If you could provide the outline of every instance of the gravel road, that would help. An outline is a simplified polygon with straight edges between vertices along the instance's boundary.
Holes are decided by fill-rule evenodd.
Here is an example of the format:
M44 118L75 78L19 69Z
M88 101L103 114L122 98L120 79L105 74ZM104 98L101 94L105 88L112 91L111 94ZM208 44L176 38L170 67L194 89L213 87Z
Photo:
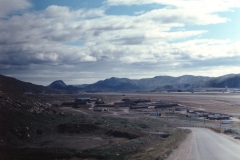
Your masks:
M208 129L200 128L187 128L192 130L192 132L182 144L176 149L173 152L167 159L168 160L240 160L240 144L236 140L229 138L223 134L219 134Z

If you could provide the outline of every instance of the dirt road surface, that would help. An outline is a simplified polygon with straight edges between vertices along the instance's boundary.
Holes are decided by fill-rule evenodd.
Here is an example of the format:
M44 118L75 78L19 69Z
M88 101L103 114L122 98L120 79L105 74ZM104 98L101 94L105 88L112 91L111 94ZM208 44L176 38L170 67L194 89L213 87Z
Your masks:
M198 128L187 128L192 130L192 132L182 144L176 149L173 152L167 159L168 160L229 160L240 160L240 144L233 140L232 140L221 134L216 133L208 129Z

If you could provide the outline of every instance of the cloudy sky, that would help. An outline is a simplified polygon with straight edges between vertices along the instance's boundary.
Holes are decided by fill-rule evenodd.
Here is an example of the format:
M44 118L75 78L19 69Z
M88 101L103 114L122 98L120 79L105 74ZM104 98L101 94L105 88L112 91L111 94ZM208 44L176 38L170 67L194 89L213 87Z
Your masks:
M217 76L232 73L240 73L240 4L238 0L70 0L0 0L0 74L6 75L37 84L48 85L53 81L61 79L68 84L85 84L112 77L123 77L135 79L153 77L159 75L179 76L188 74L192 75Z

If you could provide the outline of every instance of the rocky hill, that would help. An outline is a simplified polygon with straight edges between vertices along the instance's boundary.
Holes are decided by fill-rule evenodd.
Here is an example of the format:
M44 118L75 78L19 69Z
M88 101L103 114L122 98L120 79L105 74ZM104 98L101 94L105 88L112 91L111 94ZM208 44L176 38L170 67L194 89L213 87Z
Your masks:
M40 130L44 128L46 135L52 130L35 124L40 122L47 116L50 121L52 119L51 114L60 114L53 110L50 103L45 102L41 101L38 96L30 96L23 94L25 91L29 92L38 93L42 93L44 90L50 93L58 93L57 91L53 91L43 86L36 85L29 83L23 82L13 78L0 75L0 126L1 130L0 135L0 147L3 145L10 145L10 144L14 146L19 145L27 145L30 143L35 143ZM0 151L1 159L10 159L8 158L2 158L2 152ZM40 133L43 134L42 130ZM42 115L46 115L45 117Z
M66 85L62 80L58 80L53 82L48 86L47 86L48 88L60 90L65 91L69 91L67 92L72 91L74 92L75 91L79 91L83 88L80 86Z
M198 76L187 75L184 75L184 76L177 77L165 76L157 76L153 78L142 79L138 80L138 84L144 87L145 88L149 89L153 89L158 87L162 87L166 85L177 85L188 84L192 86L197 86L202 83L212 78L208 77Z
M134 81L136 80L133 80L125 78L118 78L112 77L112 78L101 81L99 81L93 84L89 85L84 88L85 91L90 92L110 92L127 91L134 91L143 89L144 88L140 86Z
M14 92L22 94L26 92L31 92L36 94L43 93L58 93L58 91L54 90L51 89L44 86L33 84L28 82L24 82L11 77L6 76L2 75L0 75L0 91L7 93L9 92L14 93Z
M193 91L191 90L195 87L189 84L177 84L175 85L166 85L159 87L156 88L152 90L152 92L156 92L167 91L175 91L179 92L186 91Z
M62 90L63 88L63 90L67 88L67 86L62 80L58 80L53 82L48 86L48 87L56 89L58 89Z
M240 74L228 74L230 75L226 75L214 78L211 79L202 84L202 87L217 88L223 88L227 87L232 88L239 88L240 86Z

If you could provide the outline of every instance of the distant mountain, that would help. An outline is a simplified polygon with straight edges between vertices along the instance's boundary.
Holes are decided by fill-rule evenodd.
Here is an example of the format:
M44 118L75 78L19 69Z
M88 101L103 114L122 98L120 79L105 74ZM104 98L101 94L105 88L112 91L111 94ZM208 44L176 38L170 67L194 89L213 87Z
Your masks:
M118 78L112 77L112 78L101 81L99 81L93 84L89 85L84 88L85 91L90 92L111 92L128 91L134 91L142 89L135 81L127 78Z
M196 86L212 78L208 77L198 76L187 75L184 75L184 76L177 77L165 76L157 76L153 78L141 79L139 80L138 84L144 87L144 88L153 89L159 87L161 87L167 85L171 85L188 84L194 86Z
M112 77L112 78L99 81L95 84L97 84L101 85L102 84L110 86L117 86L123 84L129 84L136 85L136 83L134 82L135 81L127 78L120 78Z
M151 91L153 92L168 91L179 91L179 92L188 90L189 91L193 89L191 88L195 88L191 85L189 84L178 84L174 85L166 85L159 87L158 87Z
M232 88L240 87L240 75L230 74L214 78L210 77L199 76L185 75L177 77L165 76L157 76L153 78L136 79L120 78L113 77L108 79L102 80L92 84L86 85L67 85L61 80L56 81L49 85L50 88L67 91L72 91L101 92L123 92L146 91L151 91L156 92L165 90L170 91L191 90L194 88L202 87L217 88L215 87L222 88L227 87Z
M56 89L64 90L68 87L67 86L62 80L57 80L53 82L48 86L48 87Z
M80 85L71 85L79 88L83 88L89 85L90 84L82 84Z
M96 82L97 83L86 85L69 85L65 84L62 80L55 81L46 87L40 85L36 85L28 82L24 82L11 77L3 76L5 75L0 75L0 91L6 91L14 93L16 92L21 93L27 92L40 93L73 93L81 91L92 92L124 92L147 91L151 91L174 90L190 90L193 88L203 87L212 88L225 88L226 86L230 88L240 88L240 74L231 74L213 78L209 77L186 75L178 77L164 76L157 76L153 78L138 79L118 78L114 77Z
M164 76L157 76L153 78L148 78L136 80L134 80L126 78L118 78L114 77L105 80L99 81L91 85L86 86L83 90L88 91L95 92L93 91L99 92L104 91L102 92L119 91L129 91L146 90L150 90L163 87L163 86L170 85L176 85L180 86L177 88L188 88L189 86L193 87L197 86L210 79L212 79L209 77L185 75L183 76L178 77Z
M232 88L239 88L240 86L240 74L228 74L230 75L226 75L214 78L211 79L202 84L202 87L217 88L223 88L227 87Z
M77 91L83 88L72 85L66 85L62 80L58 80L53 82L47 87L50 88L59 90L68 91Z

